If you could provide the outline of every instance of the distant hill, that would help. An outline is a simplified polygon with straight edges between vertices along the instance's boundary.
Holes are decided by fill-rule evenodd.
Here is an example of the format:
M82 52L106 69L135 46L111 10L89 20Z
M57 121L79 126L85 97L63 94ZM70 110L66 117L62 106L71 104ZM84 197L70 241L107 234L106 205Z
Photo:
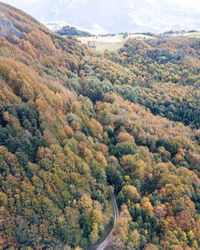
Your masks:
M59 26L61 22L66 22L71 25L82 28L96 34L116 33L125 32L160 32L163 30L178 30L182 29L184 30L199 29L200 3L195 0L187 1L157 0L153 1L147 0L103 0L99 1L95 0L73 0L57 1L51 0L41 1L37 0L26 2L28 1L14 0L4 0L4 2L12 3L21 8L22 8L35 17L43 22L51 23L54 27ZM36 1L39 4L35 4Z
M69 25L68 25L66 26L65 26L57 31L55 32L60 35L71 36L81 36L90 37L93 35L89 33L90 32L80 30L75 27L73 27Z

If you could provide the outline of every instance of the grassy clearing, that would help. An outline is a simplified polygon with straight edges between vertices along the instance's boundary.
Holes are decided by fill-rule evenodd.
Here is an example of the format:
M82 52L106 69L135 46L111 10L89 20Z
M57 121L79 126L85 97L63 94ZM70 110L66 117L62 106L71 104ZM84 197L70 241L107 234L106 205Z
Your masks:
M106 50L112 51L116 51L121 48L123 47L124 42L120 42L118 43L96 43L96 51L101 52L105 51Z
M95 44L96 48L95 50L99 52L102 52L106 50L112 51L116 51L122 47L123 47L123 44L129 39L133 39L133 38L141 40L150 39L156 39L156 37L144 35L142 34L131 34L124 38L123 35L110 36L86 37L78 37L76 38L84 44L89 44L87 43L92 42Z

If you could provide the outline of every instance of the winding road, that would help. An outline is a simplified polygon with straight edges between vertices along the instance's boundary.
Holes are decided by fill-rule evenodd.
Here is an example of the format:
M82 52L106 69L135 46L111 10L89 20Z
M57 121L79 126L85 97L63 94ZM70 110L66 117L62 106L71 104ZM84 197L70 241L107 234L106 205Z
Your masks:
M114 217L115 215L114 223L113 227L111 231L104 241L100 244L97 246L96 250L104 250L108 244L110 240L116 225L116 222L118 218L119 214L119 212L116 200L114 194L112 194L112 199L114 211Z

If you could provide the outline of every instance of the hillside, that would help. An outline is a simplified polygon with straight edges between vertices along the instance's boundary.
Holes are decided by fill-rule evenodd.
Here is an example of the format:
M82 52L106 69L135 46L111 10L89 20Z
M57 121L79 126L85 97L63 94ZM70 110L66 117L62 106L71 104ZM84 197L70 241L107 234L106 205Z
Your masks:
M132 39L127 41L118 52L110 52L98 53L81 44L76 38L65 38L53 32L25 13L10 6L0 3L0 226L0 249L85 249L101 240L113 222L111 202L111 194L114 190L120 212L116 227L108 249L200 249L200 243L200 128L200 66L200 39L169 38L141 41Z

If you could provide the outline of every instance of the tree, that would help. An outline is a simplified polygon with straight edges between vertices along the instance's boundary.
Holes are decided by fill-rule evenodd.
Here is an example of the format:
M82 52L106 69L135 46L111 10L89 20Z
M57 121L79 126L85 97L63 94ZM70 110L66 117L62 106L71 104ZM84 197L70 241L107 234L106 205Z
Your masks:
M141 172L140 171L140 167L141 169L145 166L143 161L141 160L140 159L139 154L131 155L133 154L127 154L129 155L122 156L120 160L120 162L122 166L126 172L127 173L132 177L137 173Z
M0 192L0 205L6 207L8 204L8 198L6 194L2 192Z
M114 148L114 155L119 158L124 155L135 154L136 152L136 146L134 142L130 142L124 141L126 142L117 143Z
M109 111L105 109L103 110L101 110L98 116L98 121L99 119L100 123L104 125L104 126L111 125L112 121L111 119L111 115Z
M98 224L97 223L93 223L92 228L92 233L91 231L89 238L90 236L90 240L93 245L99 238L99 236L98 233L99 233Z
M90 214L92 210L92 200L90 196L86 194L83 194L81 198L79 199L78 203L79 207L81 210L82 211L87 214Z
M125 132L120 132L118 135L117 140L118 138L118 142L131 141L129 142L133 141L132 142L134 141L133 135L132 137L129 133Z
M166 208L164 204L159 204L155 206L154 209L154 213L156 217L161 218L165 216L166 216L167 212Z
M125 185L120 192L118 196L118 200L120 204L125 203L133 202L137 202L139 200L140 196L137 190L134 186L129 185Z
M141 200L141 207L148 213L152 212L153 210L153 208L149 200L149 198L143 197Z

